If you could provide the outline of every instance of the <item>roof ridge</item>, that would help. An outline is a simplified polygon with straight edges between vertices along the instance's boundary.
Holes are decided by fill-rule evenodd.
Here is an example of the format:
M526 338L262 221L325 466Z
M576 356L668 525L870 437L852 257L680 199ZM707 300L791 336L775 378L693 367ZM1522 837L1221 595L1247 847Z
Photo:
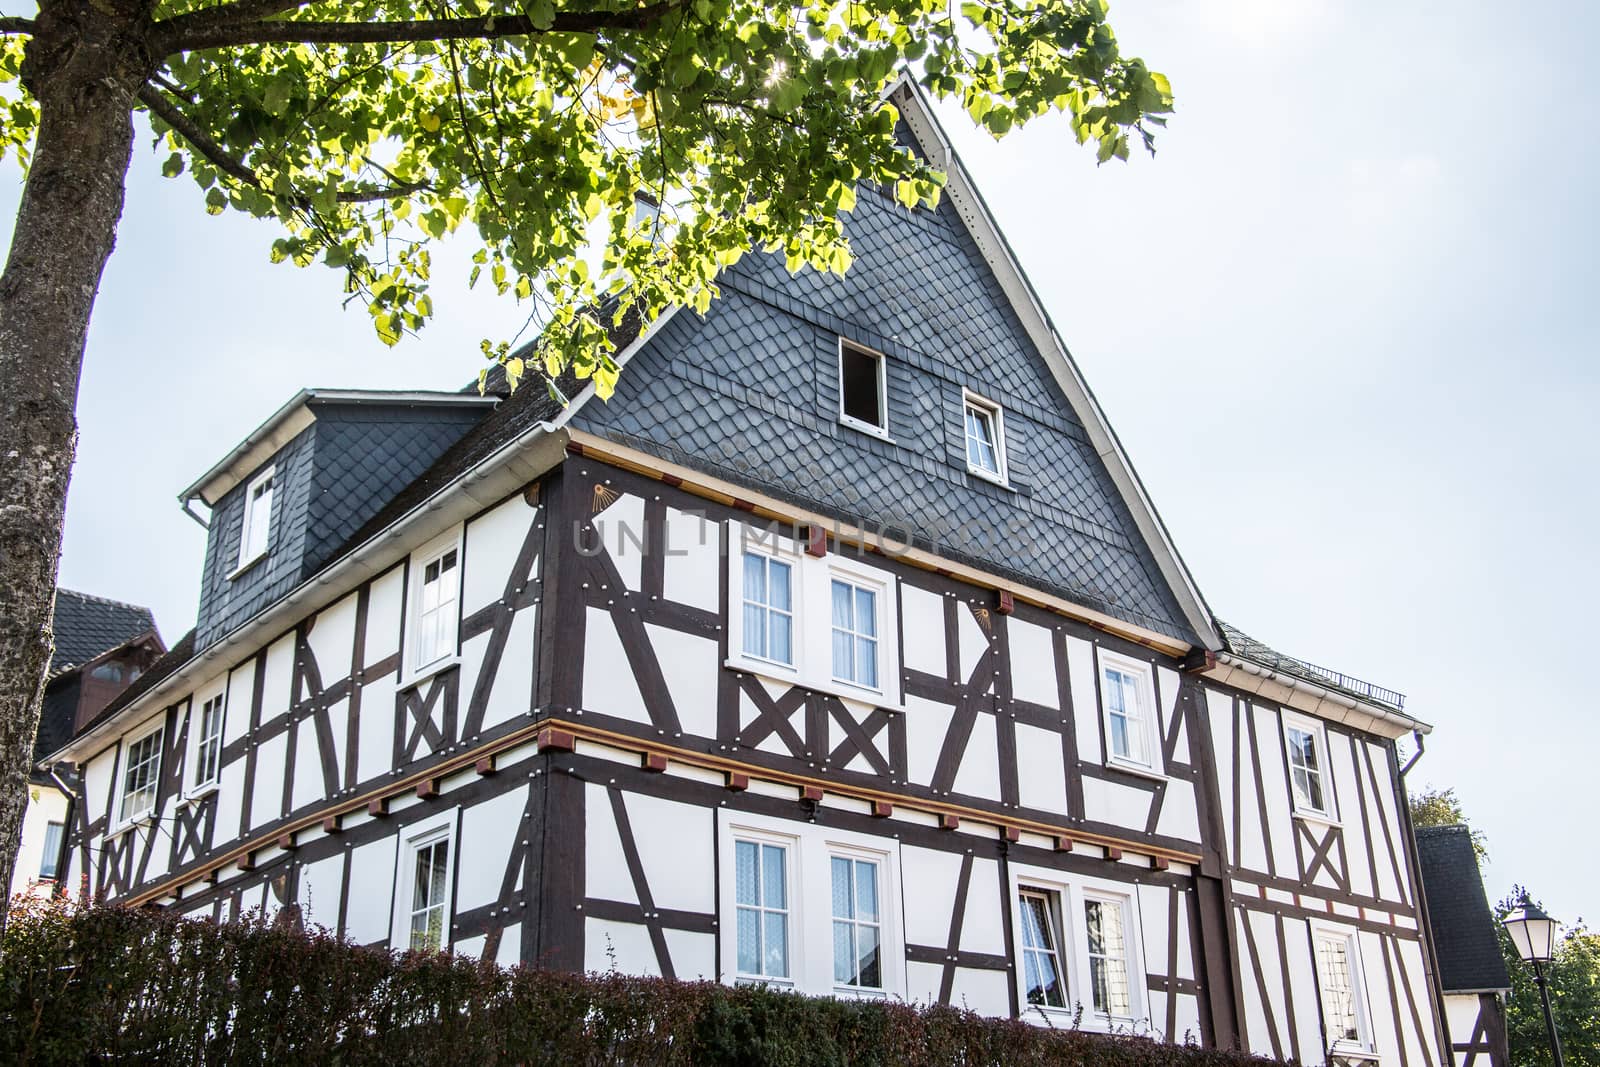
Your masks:
M116 607L125 608L149 617L153 620L153 614L148 606L113 599L106 597L58 587L55 591L55 595L59 596L63 593L84 601Z

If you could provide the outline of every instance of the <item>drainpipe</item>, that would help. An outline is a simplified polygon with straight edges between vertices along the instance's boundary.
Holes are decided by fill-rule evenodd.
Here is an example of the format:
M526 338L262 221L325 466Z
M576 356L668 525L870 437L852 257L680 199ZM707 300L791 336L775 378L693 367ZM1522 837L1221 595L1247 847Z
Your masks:
M1416 751L1398 773L1399 777L1403 779L1411 768L1416 764L1423 754L1425 749L1424 736L1420 730L1414 730L1413 735L1416 745Z
M70 854L70 844L71 832L74 822L74 810L79 798L75 790L64 781L57 770L58 764L51 764L47 769L48 774L65 795L67 799L63 828L56 864L55 896L66 896L65 880Z
M1424 754L1424 740L1420 731L1413 731L1418 749L1397 773L1397 789L1399 813L1406 840L1410 846L1408 850L1408 867L1413 883L1419 932L1422 942L1425 977L1434 1005L1434 1036L1439 1043L1440 1063L1452 1062L1452 1044L1442 988L1439 978L1438 961L1430 917L1421 875L1420 859L1405 781L1405 776Z

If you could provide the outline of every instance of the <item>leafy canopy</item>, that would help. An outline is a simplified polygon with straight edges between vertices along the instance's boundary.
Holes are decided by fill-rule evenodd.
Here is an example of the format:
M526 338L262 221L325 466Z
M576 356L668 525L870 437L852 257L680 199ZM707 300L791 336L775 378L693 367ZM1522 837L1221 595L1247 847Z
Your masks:
M625 302L649 321L671 304L708 308L719 271L753 248L782 252L790 267L843 272L852 260L841 222L863 181L890 188L905 206L937 203L942 176L895 141L896 112L882 94L902 68L936 97L957 99L995 137L1048 111L1063 111L1080 143L1093 142L1099 161L1127 157L1134 135L1147 147L1172 102L1167 79L1120 53L1100 0L873 0L652 0L311 0L169 0L153 5L148 38L160 66L138 97L160 139L164 174L191 176L211 213L235 210L280 222L285 233L271 246L274 260L334 267L388 345L422 328L433 313L429 245L453 234L474 243L470 281L528 302L540 337L528 360L486 341L484 353L505 363L511 381L572 369L608 396L618 373L610 331ZM0 115L0 150L26 164L38 110L18 81L29 32L25 19L0 20ZM641 194L660 205L659 219L635 209Z
M1417 828L1463 825L1469 827L1469 833L1475 855L1480 866L1488 861L1487 838L1481 830L1471 829L1463 807L1453 788L1439 789L1429 785L1408 798L1413 826Z

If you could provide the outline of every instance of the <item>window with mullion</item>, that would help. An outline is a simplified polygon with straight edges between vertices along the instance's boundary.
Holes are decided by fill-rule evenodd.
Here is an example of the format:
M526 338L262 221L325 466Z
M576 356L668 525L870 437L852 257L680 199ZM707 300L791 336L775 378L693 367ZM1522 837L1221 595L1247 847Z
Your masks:
M197 787L215 783L219 777L224 717L224 694L219 694L204 702L196 727L197 735L195 759L194 785Z
M448 905L449 840L441 839L415 846L413 853L414 873L409 946L412 950L436 951L442 948Z
M125 822L148 814L154 809L158 787L161 730L157 729L127 747L122 799L118 817Z
M1089 975L1094 1011L1112 1017L1125 1017L1131 1014L1123 907L1116 901L1087 898L1085 902L1085 917L1088 949Z
M790 981L789 948L788 850L785 845L738 839L735 843L735 880L737 971L742 977Z
M53 821L47 823L39 877L43 879L52 880L57 877L62 840L64 833L64 823Z
M1113 757L1141 764L1149 763L1145 752L1145 733L1142 688L1138 676L1114 666L1106 666L1102 669L1109 730L1108 747Z
M875 861L836 855L831 858L834 959L834 980L836 985L866 989L880 989L884 986L881 967L882 937L878 890L879 882L878 865Z
M424 564L418 600L417 629L417 667L425 667L454 652L456 607L458 583L458 550L451 548Z
M1051 891L1023 889L1019 894L1026 1000L1031 1006L1062 1008L1066 1007L1066 984L1063 977L1059 947L1059 895Z
M1005 475L999 423L998 408L968 397L964 402L964 420L968 466L973 472L997 481L1003 480Z
M1323 1021L1329 1040L1336 1046L1365 1046L1353 977L1351 939L1348 935L1319 934L1316 939L1316 959Z
M793 574L791 564L747 551L744 558L743 650L744 654L790 666L794 666L793 645Z
M1286 729L1292 786L1297 809L1324 815L1330 814L1326 793L1318 733L1314 730L1290 724Z
M832 625L832 666L834 679L873 689L879 689L878 654L877 591L834 576L831 583Z

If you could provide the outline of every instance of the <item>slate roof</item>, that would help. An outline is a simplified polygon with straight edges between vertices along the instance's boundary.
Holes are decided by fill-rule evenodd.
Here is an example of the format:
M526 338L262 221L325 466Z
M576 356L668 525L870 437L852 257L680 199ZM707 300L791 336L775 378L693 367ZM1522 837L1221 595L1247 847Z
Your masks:
M1497 925L1488 905L1468 826L1463 825L1417 828L1416 836L1430 928L1438 957L1441 988L1446 992L1475 992L1510 989L1510 982L1497 934Z
M1406 695L1360 679L1286 655L1257 640L1227 623L1218 620L1218 627L1224 639L1226 651L1278 672L1339 692L1359 700L1388 707L1398 711L1403 710Z
M195 654L195 630L191 629L173 646L127 687L77 733L84 733L111 717L183 667Z
M55 596L54 630L55 648L50 667L52 677L85 664L102 654L156 629L154 617L148 608L59 588Z

